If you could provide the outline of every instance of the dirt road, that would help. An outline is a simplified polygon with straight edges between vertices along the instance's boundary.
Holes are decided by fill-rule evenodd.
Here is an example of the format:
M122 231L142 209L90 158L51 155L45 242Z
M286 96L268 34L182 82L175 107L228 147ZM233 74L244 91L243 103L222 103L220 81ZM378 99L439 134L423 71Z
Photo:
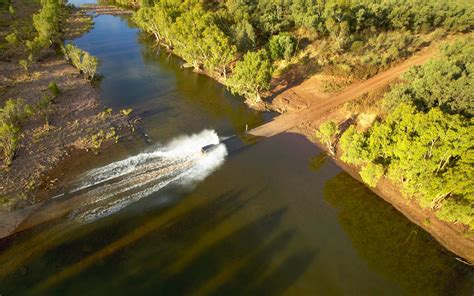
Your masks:
M289 130L304 122L313 121L326 114L330 111L349 101L356 99L365 93L371 91L378 89L397 78L411 67L416 65L420 65L424 63L429 59L434 56L436 51L432 48L428 48L402 63L367 80L363 82L357 83L345 88L342 92L326 98L320 98L313 104L306 108L297 111L284 114L276 117L271 121L249 131L250 134L262 137L269 137ZM299 85L292 89L297 89L303 86ZM302 90L298 90L300 93Z

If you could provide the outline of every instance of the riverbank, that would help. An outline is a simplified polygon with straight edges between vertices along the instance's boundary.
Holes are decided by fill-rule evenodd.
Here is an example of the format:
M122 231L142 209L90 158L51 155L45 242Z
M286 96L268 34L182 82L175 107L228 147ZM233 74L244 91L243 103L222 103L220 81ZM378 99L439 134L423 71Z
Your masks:
M115 110L104 109L100 102L99 90L54 49L50 48L44 52L39 61L31 64L26 71L19 63L23 55L12 53L0 62L0 103L2 107L8 99L21 99L32 108L38 105L41 99L49 94L52 85L56 85L57 90L48 112L46 122L43 116L31 115L23 125L21 134L11 166L3 168L0 173L0 211L6 211L24 207L38 202L42 198L39 192L46 191L54 186L57 180L50 178L49 172L69 161L73 150L87 151L97 153L134 130L135 120ZM63 39L76 38L88 31L92 26L91 16L87 15L84 10L73 10L63 31ZM28 15L23 8L24 18L31 17L35 10L30 10Z
M117 6L110 5L94 4L83 4L80 9L84 11L93 13L99 15L129 15L133 14L133 11Z
M474 236L466 234L466 226L445 222L437 218L434 212L420 207L420 205L413 200L403 195L399 187L395 184L386 178L380 180L375 188L366 186L378 196L390 204L412 222L429 233L442 245L456 256L460 261L469 265L474 265ZM314 136L320 124L328 120L332 120L341 124L347 120L345 112L340 109L329 113L324 117L320 118L315 121L305 123L289 131L301 134L314 143L321 149L325 151L329 154L325 145L317 141ZM348 164L341 160L341 150L336 147L337 154L331 158L337 165L359 182L364 183L360 175L360 167Z
M309 85L313 84L313 77L299 85L288 89L278 95L275 108L286 110L285 114L279 116L269 123L250 131L253 135L262 136L270 136L283 132L295 132L303 135L322 149L327 151L327 147L323 144L318 142L315 137L316 132L322 123L328 121L334 121L344 130L347 126L355 121L363 128L369 127L378 115L368 110L361 110L355 120L353 110L349 110L346 105L352 102L357 101L364 95L373 99L379 100L391 82L414 65L421 65L436 55L436 45L426 49L401 64L390 69L366 81L349 86L341 92L331 95L317 95ZM370 188L373 192L393 206L411 221L430 233L436 240L466 263L474 265L474 236L468 234L465 226L442 221L436 217L435 212L422 208L413 200L403 195L400 188L385 177L375 188ZM343 162L339 151L333 158L336 164L358 181L363 183L360 174L360 168ZM293 104L291 99L300 97Z
M283 78L275 80L264 104L254 105L249 103L250 107L260 110L264 108L277 111L285 114L276 118L269 123L255 129L250 132L258 136L272 136L285 131L295 131L295 126L298 126L297 131L315 143L313 136L319 125L324 120L332 120L342 123L350 118L350 114L345 114L340 118L336 119L340 114L340 108L368 92L387 87L389 83L395 80L412 66L423 64L434 55L434 49L438 46L437 42L433 42L430 47L423 49L405 61L393 63L390 68L367 80L357 82L346 87L340 92L329 92L321 90L321 79L325 78L320 73L305 76L304 73L313 73L310 68L307 72L301 71L295 73L287 72ZM385 200L390 203L413 222L426 230L448 249L466 261L474 262L473 243L467 236L462 226L444 222L437 219L432 211L423 210L414 201L408 201L394 184L389 184L384 181L379 184L380 188L374 191ZM341 167L360 182L359 169L348 166L339 161ZM377 116L376 114L367 114L364 125L369 126ZM225 85L224 81L203 71L197 71L211 77ZM303 65L302 70L306 69L308 65Z
M327 112L329 112L329 117L324 117L324 118L328 119L332 119L337 118L336 113L331 113L332 111L337 112L333 110L336 109L342 104L347 102L352 98L343 98L343 96L339 94L339 100L334 101L329 95L325 96L323 99L325 98L329 100L330 98L332 101L332 103L325 106L325 114L322 114L322 112L320 109L316 114L311 112L307 112L307 117L302 118L307 121L303 124L310 125L307 130L303 130L299 131L300 133L304 134L309 138L311 139L313 134L317 127L317 123L315 126L315 120L317 121L323 118L323 117L326 113ZM90 122L87 119L83 122L78 122L78 126L84 127L85 126L90 123L92 127L95 127L101 124L99 120L103 120L107 119L107 121L113 121L115 117L108 112L102 112L98 114L96 114L97 116L98 117L94 117L96 115L91 115L92 117L87 117L87 116L84 118L91 118ZM295 106L290 105L294 103L297 101L289 99L286 99L286 101L280 102L280 107L279 107L281 112L289 112L289 116L298 117L298 114L296 114L291 111L296 110L305 109L304 105L300 105L304 107L296 106ZM309 100L313 100L315 98L319 100L323 96L319 97L313 95L315 94L309 94L305 92L304 91L299 93L299 94L296 92L294 87L290 87L286 90L290 92L292 91L296 96L300 96L300 94L305 94ZM85 141L75 142L76 144L75 148L87 149L92 147L93 143L87 141L87 137L86 136ZM346 167L341 167L344 169L350 173L352 169L353 176L357 179L358 179L358 172L357 168L350 168L349 165L346 169ZM106 131L107 134L107 127L103 126L105 127L98 130L93 131L95 132L89 131L91 136L97 135L100 131ZM391 202L390 201L386 199L386 200L395 205L394 206L398 208L403 214L403 209L401 206L397 207L395 201ZM351 95L359 94L356 92L364 92L364 89L356 89L356 91ZM432 224L431 220L420 220L424 223L427 223L424 221L430 221L429 223ZM57 84L61 87L60 88L64 87L64 83L62 84ZM306 85L306 89L310 89L312 87L310 87ZM378 193L380 196L380 194L384 194L382 189L381 191L379 191L383 193ZM61 111L63 111L67 113L67 109L65 109ZM116 136L110 136L110 140ZM93 100L91 105L95 105L93 103L96 100ZM58 126L58 123L55 123L54 126ZM219 78L212 77L215 78L219 82ZM352 88L351 92L353 92L355 88ZM338 122L342 122L344 120L338 120ZM310 78L310 79L314 80L314 77ZM77 110L81 110L79 106ZM65 133L69 135L69 131ZM460 255L461 256L465 258L467 258L467 257ZM66 153L66 158L68 155L66 151ZM211 76L205 73L203 73L203 74L204 74ZM301 118L297 119L301 121ZM66 125L68 122L70 121L66 121ZM53 182L49 182L53 184L55 183ZM408 217L405 213L404 214ZM439 240L441 239L436 238ZM288 124L288 122L285 123ZM273 105L268 105L271 106ZM335 117L330 117L333 116Z

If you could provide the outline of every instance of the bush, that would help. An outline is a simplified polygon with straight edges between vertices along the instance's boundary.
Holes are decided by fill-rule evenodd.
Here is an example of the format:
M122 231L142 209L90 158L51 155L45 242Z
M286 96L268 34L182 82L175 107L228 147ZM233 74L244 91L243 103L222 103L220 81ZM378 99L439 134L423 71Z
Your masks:
M54 0L42 0L42 7L39 12L33 15L33 23L34 27L38 34L37 37L43 44L50 44L56 41L58 37L60 28L61 12L61 8L60 1Z
M121 114L125 116L129 116L133 111L133 109L131 108L127 108L129 109L122 109L120 112Z
M91 55L87 52L71 44L67 44L63 49L64 54L67 60L71 62L73 66L80 70L88 79L93 80L96 74L97 69L99 62L97 58Z
M46 47L46 43L37 37L33 40L29 40L26 42L26 46L29 52L28 59L31 62L37 61L40 57L42 50Z
M19 59L19 64L23 69L26 73L29 73L29 67L30 65L28 61L23 59L21 59L20 61Z
M6 34L5 39L8 43L8 44L13 45L17 45L19 43L19 39L17 37L15 33L11 33L7 35Z
M52 111L52 109L53 97L46 95L44 95L37 103L35 107L36 107L36 111L44 118L46 125L49 125L49 116Z
M296 48L296 40L290 34L286 33L282 33L278 35L272 36L269 42L269 49L272 60L277 60L282 59L289 60L295 52Z
M384 168L382 165L373 163L374 162L370 162L370 163L363 167L361 171L360 170L360 175L362 179L365 183L371 187L375 187L382 176L383 176L384 172Z
M9 98L2 109L0 109L0 123L11 124L15 126L20 126L25 119L31 114L31 108L21 99L14 100Z
M4 107L0 111L0 149L3 155L3 160L4 166L10 166L14 157L20 133L21 124L31 113L29 106L27 105L21 99L15 100L11 99L6 102Z
M57 97L61 92L61 91L57 84L54 81L49 83L48 88L50 91L53 97Z
M16 149L19 135L20 131L19 128L11 124L0 124L0 149L3 154L3 162L6 167L11 166L12 162Z
M339 132L339 130L337 124L332 121L328 121L320 125L320 129L316 132L316 136L318 140L324 143L327 147L330 153L334 155L335 154L333 140L334 136L336 136Z
M351 46L351 52L358 53L360 53L362 50L364 46L364 42L360 41L354 41Z

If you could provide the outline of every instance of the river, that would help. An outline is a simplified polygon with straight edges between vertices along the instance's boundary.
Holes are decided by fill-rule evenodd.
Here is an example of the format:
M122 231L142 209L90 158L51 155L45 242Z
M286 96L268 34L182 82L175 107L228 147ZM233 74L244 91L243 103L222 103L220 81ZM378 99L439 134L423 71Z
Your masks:
M242 98L231 95L225 88L207 77L180 68L181 61L158 48L131 23L127 16L95 16L94 29L72 42L100 58L102 104L113 109L132 108L142 119L142 127L135 137L123 141L97 156L90 154L78 157L62 171L62 182L56 204L69 204L68 215L0 241L0 295L124 295L129 294L188 295L193 294L210 295L471 295L474 290L474 270L458 261L429 235L339 168L303 136L289 133L258 141L241 136L246 126L255 127L269 119L271 115L246 109ZM217 144L216 148L203 155L199 150L206 144Z

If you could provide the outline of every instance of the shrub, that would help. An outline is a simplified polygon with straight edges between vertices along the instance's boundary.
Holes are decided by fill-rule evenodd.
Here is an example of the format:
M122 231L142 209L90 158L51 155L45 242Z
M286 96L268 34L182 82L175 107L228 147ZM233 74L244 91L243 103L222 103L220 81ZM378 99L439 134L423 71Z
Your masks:
M20 61L19 59L19 64L23 69L26 73L29 73L29 67L30 65L28 61L23 59L21 59Z
M41 52L45 47L46 43L40 39L36 37L36 38L32 40L28 40L26 43L26 46L29 52L28 59L31 62L36 61L40 58Z
M38 34L37 37L44 44L53 43L58 37L60 26L61 11L60 10L60 2L56 0L42 0L42 7L37 13L33 15L33 23L34 27Z
M294 38L290 34L286 33L282 33L278 35L272 36L269 42L269 49L271 57L274 60L282 59L289 60L295 52L296 48L296 42Z
M364 42L360 41L354 41L351 46L351 51L355 53L360 53L362 50L364 46Z
M373 163L374 162L371 162L364 166L360 172L360 175L362 179L365 183L371 187L375 187L382 176L383 176L384 172L384 168L382 165Z
M37 103L35 107L37 112L42 115L45 121L46 125L49 125L49 115L51 114L52 110L53 97L46 95L44 95Z
M64 6L61 1L53 0L41 0L42 7L37 13L33 15L33 26L37 33L36 37L32 40L28 40L26 43L27 48L29 51L29 60L34 61L38 60L43 49L50 46L50 45L59 41L60 26L63 16L63 12Z
M54 81L49 83L48 88L50 91L53 97L57 97L61 92L61 91L57 84Z
M9 167L12 163L12 161L16 150L18 139L20 129L11 124L0 124L0 148L3 154L3 158L4 166Z
M15 100L11 99L6 102L4 107L0 111L0 149L3 155L3 160L4 166L10 166L14 157L20 133L20 128L22 123L30 113L30 108L21 99Z
M11 124L15 126L20 126L25 119L31 114L31 108L21 99L14 100L9 98L2 109L0 109L0 123Z
M63 49L64 54L67 60L71 62L73 66L80 70L86 77L88 79L93 80L96 74L97 69L99 62L97 58L91 55L87 52L71 44L67 44Z
M330 153L334 155L335 154L333 140L334 136L336 136L339 132L338 126L332 121L328 121L320 125L319 129L316 133L316 135L317 139L324 143L327 147Z
M133 109L129 108L127 109L123 109L119 112L123 115L126 116L130 115L133 111Z
M11 33L5 36L5 40L9 43L7 44L13 45L17 45L19 42L19 40L16 34L15 33Z

